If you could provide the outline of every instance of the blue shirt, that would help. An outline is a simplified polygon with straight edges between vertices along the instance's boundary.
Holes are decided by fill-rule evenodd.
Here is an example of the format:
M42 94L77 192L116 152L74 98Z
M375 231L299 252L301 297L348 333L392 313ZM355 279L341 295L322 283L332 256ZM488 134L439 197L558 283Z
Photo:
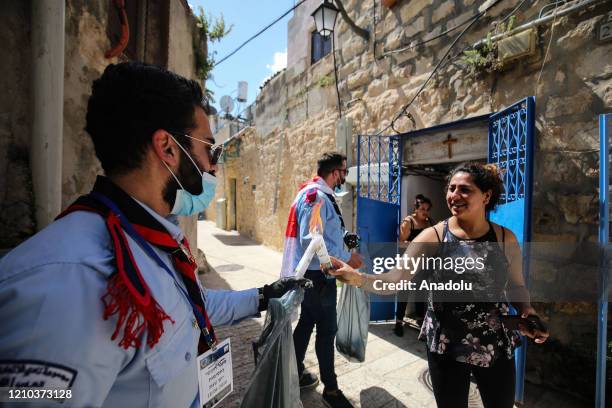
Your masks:
M190 304L176 285L184 285L178 275L173 278L161 268L128 236L130 247L141 272L155 299L174 322L164 321L164 331L158 343L151 349L144 340L139 348L122 349L118 344L122 334L114 341L110 341L116 325L116 315L104 321L101 297L106 291L108 278L116 269L112 242L103 218L91 212L74 212L53 223L20 245L0 260L0 382L0 386L7 386L7 382L32 383L43 381L42 388L71 386L72 398L57 406L70 407L195 407L199 405L196 362L199 333ZM258 309L258 292L256 288L242 291L208 290L202 288L207 312L213 325L227 325L256 314ZM141 203L168 231L179 242L183 235L179 228ZM154 247L160 257L174 271L169 255ZM43 406L56 406L51 400L45 400ZM18 408L29 404L15 403Z
M309 226L313 208L315 203L321 202L320 214L323 225L323 238L329 254L337 258L346 262L349 260L351 255L349 251L345 249L343 239L345 230L342 226L340 218L334 208L332 201L323 191L316 189L317 195L316 202L310 204L306 198L310 189L307 188L299 193L296 205L296 211L298 220L299 234L298 238L299 244L297 250L297 259L299 260L303 255L311 240L310 235ZM309 270L320 270L320 263L318 257L314 256L308 267Z

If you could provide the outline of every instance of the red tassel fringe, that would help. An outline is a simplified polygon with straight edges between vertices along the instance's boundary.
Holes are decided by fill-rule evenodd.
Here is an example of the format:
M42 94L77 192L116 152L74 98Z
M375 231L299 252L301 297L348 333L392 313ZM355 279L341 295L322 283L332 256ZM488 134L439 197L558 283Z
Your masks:
M145 305L134 299L125 281L120 273L115 273L108 281L107 292L100 298L104 304L104 320L106 320L111 316L118 314L118 320L114 332L111 337L111 340L116 340L123 326L123 336L118 344L125 349L133 346L139 348L141 343L140 339L146 329L148 334L147 343L151 349L159 340L164 331L163 324L163 320L170 320L174 325L174 320L168 315L164 311L154 299L150 296L150 302Z

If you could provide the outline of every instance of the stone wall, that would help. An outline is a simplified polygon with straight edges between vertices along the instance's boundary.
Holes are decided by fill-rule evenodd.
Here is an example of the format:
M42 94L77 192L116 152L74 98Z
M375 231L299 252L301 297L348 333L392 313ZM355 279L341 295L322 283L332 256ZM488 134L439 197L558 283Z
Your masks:
M2 25L0 35L6 42L0 53L3 64L3 74L0 79L0 84L5 92L0 99L0 162L3 167L3 175L0 179L0 249L13 247L34 233L36 229L33 207L33 197L29 157L30 135L30 77L28 69L23 69L30 66L30 1L9 1L0 3ZM112 3L105 0L92 1L72 0L66 2L65 34L64 109L62 175L62 207L67 206L78 196L89 191L97 175L103 172L95 155L90 138L84 130L86 109L92 82L101 75L107 64L118 62L120 58L106 59L103 54L112 46L107 33L109 12L115 12ZM147 39L140 38L144 32L144 27L139 27L142 17L130 22L132 26L130 41L137 41L137 54L145 57L145 61L160 64L168 64L168 68L188 78L196 78L193 45L195 22L186 1L180 0L150 1L150 12L159 11L149 23ZM191 243L196 243L196 222L194 217L180 221ZM167 20L167 38L160 32L161 20ZM168 19L159 16L167 8Z
M30 2L12 1L0 2L0 36L3 40L3 45L0 49L0 59L2 63L2 73L0 77L0 87L3 91L3 95L0 99L0 175L0 245L0 249L14 246L35 232L36 224L33 202L32 182L29 155L30 134L31 130L30 121L31 110L30 105L30 78L28 69L31 65L30 44Z
M537 27L534 53L489 72L473 69L459 58L461 49L482 39L519 4L518 0L500 3L470 28L451 54L451 61L445 62L408 110L413 120L403 118L396 123L396 129L403 132L497 111L527 96L536 95L536 129L533 239L537 241L593 241L597 239L598 113L612 112L612 42L597 42L597 28L611 10L610 2L602 2ZM308 54L292 50L292 46L302 47L311 27L307 21L312 10L296 14L290 23L289 50L291 65L264 87L257 99L255 129L241 141L241 156L226 164L226 172L239 179L249 178L249 184L257 186L245 205L238 205L238 230L276 248L281 248L288 210L298 185L314 173L317 157L322 151L335 148L336 123L338 116L332 57L328 56L311 66L298 58L308 58ZM481 2L470 0L443 1L401 0L390 10L377 1L343 1L348 13L359 26L369 28L371 35L369 43L355 35L339 16L335 33L340 98L345 116L353 120L353 134L374 133L388 125L398 110L415 95L461 29L456 30L412 49L388 53L439 35L475 15ZM528 378L592 399L593 395L595 335L594 304L538 305L550 323L554 336L544 347L529 347ZM515 27L535 19L546 1L532 0L523 4L516 13ZM295 27L304 27L301 35Z

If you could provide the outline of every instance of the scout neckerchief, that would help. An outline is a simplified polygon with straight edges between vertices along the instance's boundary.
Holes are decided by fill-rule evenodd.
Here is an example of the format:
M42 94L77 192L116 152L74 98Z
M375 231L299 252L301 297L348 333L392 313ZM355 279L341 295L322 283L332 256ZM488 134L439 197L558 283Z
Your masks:
M152 296L150 290L141 274L128 243L126 232L162 267L175 278L169 269L151 248L148 243L169 254L173 264L187 290L186 294L201 328L201 332L198 350L201 353L209 349L216 340L213 328L207 315L201 292L196 279L197 264L191 254L187 240L177 243L159 221L127 194L105 177L98 176L92 192L88 195L82 196L57 217L60 218L74 211L89 211L98 213L104 218L113 243L117 270L108 280L107 291L101 298L104 304L104 320L117 313L118 319L111 339L115 340L122 329L124 334L118 345L126 349L132 346L139 348L142 334L147 331L147 343L151 348L158 342L164 331L163 320L174 321L161 307Z

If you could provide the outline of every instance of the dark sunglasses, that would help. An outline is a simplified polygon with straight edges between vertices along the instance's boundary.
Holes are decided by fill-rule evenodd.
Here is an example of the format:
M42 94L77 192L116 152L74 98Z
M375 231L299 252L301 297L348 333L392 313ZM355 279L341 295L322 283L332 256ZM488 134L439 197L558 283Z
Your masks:
M218 144L215 144L199 139L186 134L175 133L169 132L175 136L182 136L205 144L210 146L209 152L209 156L211 165L216 165L218 162L224 150L224 146L222 143Z

